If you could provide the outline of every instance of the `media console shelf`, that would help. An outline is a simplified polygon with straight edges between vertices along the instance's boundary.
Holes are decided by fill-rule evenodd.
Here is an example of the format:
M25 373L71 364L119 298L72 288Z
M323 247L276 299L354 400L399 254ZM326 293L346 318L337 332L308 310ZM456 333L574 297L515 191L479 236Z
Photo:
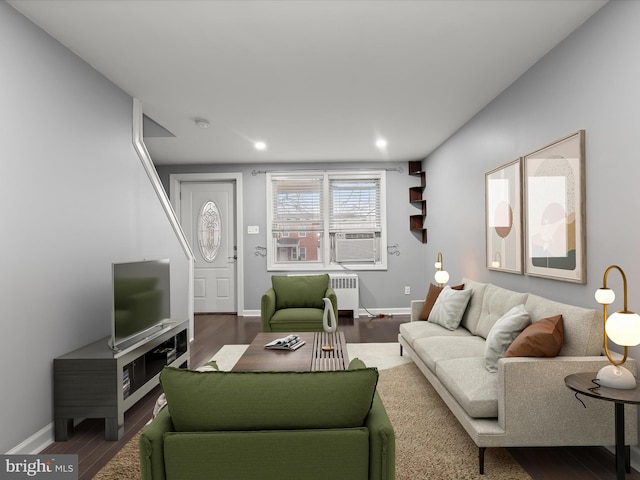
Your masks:
M73 433L74 419L83 418L105 418L105 440L120 440L124 432L124 413L159 383L159 373L166 365L175 366L187 366L189 359L188 320L166 327L158 333L120 352L115 352L108 346L108 337L54 359L54 419L55 441L66 441Z

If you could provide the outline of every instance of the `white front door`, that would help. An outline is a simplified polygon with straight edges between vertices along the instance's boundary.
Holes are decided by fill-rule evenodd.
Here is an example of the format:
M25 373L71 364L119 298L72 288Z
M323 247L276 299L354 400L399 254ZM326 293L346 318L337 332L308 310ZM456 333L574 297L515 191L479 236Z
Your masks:
M199 313L237 313L236 284L236 261L237 257L235 207L235 184L231 182L181 182L180 218L183 229L193 251L195 259L194 272L194 312Z

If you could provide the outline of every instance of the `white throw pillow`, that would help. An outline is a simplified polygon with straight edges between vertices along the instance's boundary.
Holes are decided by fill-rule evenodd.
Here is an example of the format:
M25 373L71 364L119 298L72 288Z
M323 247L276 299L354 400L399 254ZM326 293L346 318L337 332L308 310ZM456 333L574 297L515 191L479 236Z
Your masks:
M526 311L523 304L514 307L497 320L487 335L485 346L485 368L490 372L494 373L498 371L497 363L499 358L502 358L511 344L515 339L531 322L530 316Z
M458 328L468 303L472 294L472 289L462 290L453 290L450 286L445 286L438 296L436 301L428 317L428 321L440 325L449 330L454 330Z

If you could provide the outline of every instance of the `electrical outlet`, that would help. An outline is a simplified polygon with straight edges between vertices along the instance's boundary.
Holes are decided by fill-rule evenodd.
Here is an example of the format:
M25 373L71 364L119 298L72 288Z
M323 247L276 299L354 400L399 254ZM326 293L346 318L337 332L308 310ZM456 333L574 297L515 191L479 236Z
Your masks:
M411 290L410 286L405 286L404 289L404 293L405 295L409 295L411 294Z

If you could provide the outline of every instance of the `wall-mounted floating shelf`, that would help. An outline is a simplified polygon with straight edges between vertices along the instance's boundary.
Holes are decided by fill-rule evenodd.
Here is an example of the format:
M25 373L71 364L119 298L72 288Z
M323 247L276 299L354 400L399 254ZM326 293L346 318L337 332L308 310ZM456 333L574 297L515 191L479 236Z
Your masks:
M409 187L409 202L413 205L421 210L421 214L410 215L410 230L416 232L422 243L427 243L427 231L424 227L424 222L427 212L427 206L426 201L423 197L423 193L426 186L426 175L422 168L422 161L409 161L408 174L420 178L420 185Z

